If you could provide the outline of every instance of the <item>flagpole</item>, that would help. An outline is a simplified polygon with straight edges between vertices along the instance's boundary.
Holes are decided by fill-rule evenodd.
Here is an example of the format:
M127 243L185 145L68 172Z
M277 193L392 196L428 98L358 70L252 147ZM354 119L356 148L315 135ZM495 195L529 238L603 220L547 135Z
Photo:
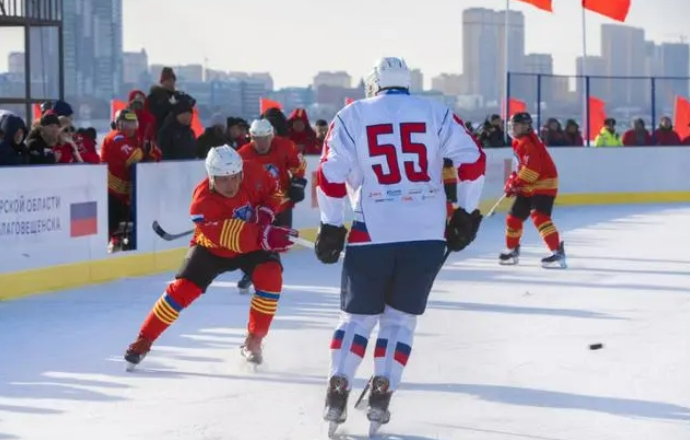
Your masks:
M590 111L588 103L587 76L587 56L588 58L587 44L586 9L585 8L584 0L582 0L581 7L582 37L582 77L583 103L583 111L585 127L586 141L586 146L590 146L590 139L592 135L589 124L590 116Z
M510 0L506 0L506 4L504 22L504 69L505 67L504 76L504 94L503 94L505 110L504 121L504 142L508 144L508 121L510 117L510 109L508 92L510 79L509 76L510 69L509 68L509 29L510 21L509 17L510 11Z

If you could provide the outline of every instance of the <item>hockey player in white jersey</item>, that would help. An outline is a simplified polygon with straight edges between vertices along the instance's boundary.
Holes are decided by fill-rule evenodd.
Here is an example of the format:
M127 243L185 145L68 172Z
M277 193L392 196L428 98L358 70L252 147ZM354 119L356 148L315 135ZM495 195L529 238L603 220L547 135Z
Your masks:
M379 60L366 81L367 99L352 103L337 114L330 126L317 176L317 196L322 218L314 249L318 259L327 264L337 263L348 233L344 225L344 208L349 184L354 215L343 265L341 292L341 318L331 342L331 361L324 418L331 424L330 434L347 418L346 406L352 383L364 355L372 332L378 322L379 329L374 352L375 373L371 383L367 415L374 431L390 420L389 402L400 381L411 351L418 316L424 313L433 283L445 259L445 251L461 251L474 240L482 218L478 210L486 163L484 153L456 116L445 106L437 102L409 94L410 72L403 58L390 57ZM444 157L452 160L461 181L475 183L461 185L457 208L448 219L442 175Z

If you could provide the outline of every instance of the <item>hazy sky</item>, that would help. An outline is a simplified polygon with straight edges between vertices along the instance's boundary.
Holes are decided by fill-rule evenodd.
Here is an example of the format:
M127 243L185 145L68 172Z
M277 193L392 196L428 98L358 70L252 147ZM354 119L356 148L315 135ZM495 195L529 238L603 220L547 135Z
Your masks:
M208 62L210 68L239 71L271 71L277 87L308 85L318 70L346 70L355 78L365 75L377 57L387 55L404 56L411 67L423 69L426 80L441 72L460 73L462 49L461 11L469 7L505 8L506 0L346 0L339 1L325 0L124 0L124 47L127 52L147 48L150 63L170 65ZM511 8L526 12L526 51L533 53L554 53L556 74L574 74L574 57L582 54L581 0L554 0L555 14L544 13L519 1L511 0ZM633 4L627 25L646 28L648 38L657 41L679 41L684 32L690 33L687 20L690 15L690 0L632 0ZM593 13L587 13L588 53L594 55L600 53L599 30L601 23L610 21ZM21 36L0 28L0 71L6 70L6 52L23 48Z

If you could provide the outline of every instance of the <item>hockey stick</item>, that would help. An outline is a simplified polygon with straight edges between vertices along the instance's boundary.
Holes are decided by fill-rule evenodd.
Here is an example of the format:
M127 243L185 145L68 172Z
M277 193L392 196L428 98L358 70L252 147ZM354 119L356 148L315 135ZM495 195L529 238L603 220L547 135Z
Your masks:
M167 241L173 241L180 238L190 235L194 232L194 229L190 229L190 230L174 234L169 233L164 230L157 221L153 221L152 228L157 235L163 239Z
M493 215L501 203L506 199L507 195L503 194L492 207L489 211L484 217L487 218L493 216Z
M305 239L298 236L293 236L289 238L293 243L297 244L306 248L313 249L315 249L315 243ZM340 258L344 258L345 254L345 252L341 252L340 254Z

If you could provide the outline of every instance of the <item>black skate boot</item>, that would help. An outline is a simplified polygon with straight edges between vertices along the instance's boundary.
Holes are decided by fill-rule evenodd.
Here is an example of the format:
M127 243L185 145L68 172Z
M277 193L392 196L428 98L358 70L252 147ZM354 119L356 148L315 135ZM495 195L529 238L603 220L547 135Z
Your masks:
M329 422L328 436L332 439L339 425L345 422L347 418L347 404L349 395L348 384L348 380L342 376L334 376L329 379L325 401L324 420Z
M256 365L260 365L263 362L262 347L261 345L263 338L250 334L246 338L244 344L240 347L242 356L249 362Z
M564 242L560 242L559 248L550 256L546 257L541 260L542 266L544 268L559 268L563 269L567 268L566 257L564 247Z
M376 435L380 427L390 421L390 416L389 405L393 393L389 391L390 385L389 379L381 376L375 376L372 380L369 398L369 404L367 412L367 417L370 422L370 428L369 433L370 437Z
M516 265L519 263L520 249L520 245L517 245L515 249L508 249L499 255L499 265Z
M239 291L239 293L243 295L248 294L250 289L252 285L252 282L250 276L245 273L243 273L243 277L241 279L237 284L237 287Z
M131 344L128 348L124 356L125 361L127 362L126 371L130 372L134 370L137 365L144 359L151 348L152 342L143 337L144 336L139 335L136 341Z

